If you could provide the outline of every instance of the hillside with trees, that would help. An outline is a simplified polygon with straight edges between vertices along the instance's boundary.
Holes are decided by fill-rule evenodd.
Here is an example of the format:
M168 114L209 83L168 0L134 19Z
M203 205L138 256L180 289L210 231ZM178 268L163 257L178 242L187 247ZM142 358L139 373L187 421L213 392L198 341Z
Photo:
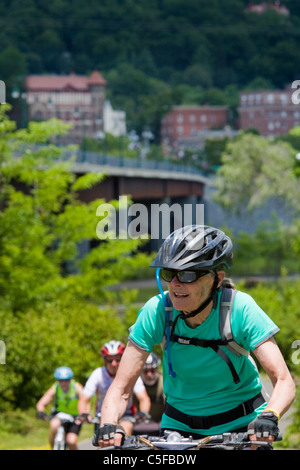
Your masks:
M237 91L248 87L263 86L282 88L296 78L300 68L298 46L300 31L300 2L287 1L281 3L291 11L288 17L269 9L262 14L245 11L249 0L200 0L155 0L151 1L111 0L84 2L80 0L47 2L43 0L0 0L0 78L6 82L8 90L20 85L26 74L67 74L73 71L79 74L88 74L97 68L108 81L108 95L113 105L126 110L130 127L138 128L148 124L155 133L161 117L171 104L192 103L201 103L237 105Z
M59 164L60 148L53 145L46 148L40 145L68 131L60 121L30 123L28 129L18 129L6 116L6 107L0 106L0 264L0 298L1 340L6 347L6 362L3 366L0 387L0 436L31 433L18 414L33 407L48 385L55 367L67 361L82 383L99 363L99 345L113 337L125 339L137 313L135 291L114 291L111 286L144 273L151 257L139 251L141 240L108 240L101 246L95 232L95 212L102 199L83 204L79 196L80 191L101 181L102 176L91 174L75 179L68 164ZM97 0L68 2L64 0L0 0L0 79L6 82L8 102L14 86L21 88L26 74L88 74L97 68L108 81L107 95L113 106L126 110L128 129L139 130L148 125L156 135L162 115L174 104L227 104L235 113L239 90L263 87L282 88L300 75L299 37L300 33L300 2L289 0L282 2L290 11L290 16L283 16L271 9L262 14L245 12L249 0ZM299 186L300 162L294 158L300 150L300 128L296 128L283 138L273 141L248 133L228 142L220 142L218 149L208 142L206 150L219 168L216 172L217 200L227 210L250 210L259 207L271 197L277 197L296 217L288 227L278 219L258 228L255 234L241 233L234 237L236 276L253 276L254 287L241 280L241 288L248 291L280 327L277 339L289 367L299 383L299 279L289 281L287 274L299 273L300 238L299 213ZM290 446L299 447L300 397L295 402ZM257 276L282 275L278 282L265 283ZM91 250L83 253L79 249L89 241ZM118 315L118 304L125 305L125 315ZM16 150L23 158L14 159ZM110 201L117 209L118 201ZM140 294L144 302L147 293Z

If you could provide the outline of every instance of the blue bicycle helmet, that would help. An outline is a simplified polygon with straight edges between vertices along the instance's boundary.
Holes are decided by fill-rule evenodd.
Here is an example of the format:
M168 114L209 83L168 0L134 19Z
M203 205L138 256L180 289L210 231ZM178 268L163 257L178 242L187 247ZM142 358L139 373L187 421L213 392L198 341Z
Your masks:
M66 380L71 379L74 375L72 369L66 366L62 366L57 368L54 373L54 376L56 380Z

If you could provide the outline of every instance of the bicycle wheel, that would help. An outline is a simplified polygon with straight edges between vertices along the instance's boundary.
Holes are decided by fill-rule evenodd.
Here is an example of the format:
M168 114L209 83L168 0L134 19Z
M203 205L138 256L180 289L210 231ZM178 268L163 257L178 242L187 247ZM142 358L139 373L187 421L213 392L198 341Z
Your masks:
M56 434L54 442L53 450L66 450L66 444L65 433L63 427L59 427Z

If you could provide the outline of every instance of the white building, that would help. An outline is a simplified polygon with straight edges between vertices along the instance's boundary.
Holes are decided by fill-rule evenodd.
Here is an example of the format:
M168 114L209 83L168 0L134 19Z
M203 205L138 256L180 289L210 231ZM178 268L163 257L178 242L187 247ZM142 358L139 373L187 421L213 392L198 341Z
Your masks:
M109 133L117 137L121 136L126 134L126 115L125 111L119 110L114 110L112 107L110 102L107 99L104 103L103 112L103 118L104 132Z

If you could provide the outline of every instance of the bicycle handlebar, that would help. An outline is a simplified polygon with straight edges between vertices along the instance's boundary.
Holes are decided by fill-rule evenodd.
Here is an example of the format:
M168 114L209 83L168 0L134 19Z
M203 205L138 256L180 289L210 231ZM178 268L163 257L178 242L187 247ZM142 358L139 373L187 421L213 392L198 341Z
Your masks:
M248 433L227 433L210 436L200 439L185 438L176 431L169 432L165 432L165 435L161 437L155 436L129 436L125 438L125 443L121 446L112 446L100 449L104 450L120 449L125 450L147 450L151 449L156 450L197 450L211 448L222 450L237 450L252 446L256 446L269 448L271 447L269 443L265 441L250 441ZM282 439L281 434L276 439L277 442Z
M83 422L82 415L78 415L76 416L63 412L59 412L55 414L49 415L43 412L39 412L37 416L39 419L46 420L50 421L53 417L57 417L62 423L73 422L79 420ZM97 415L91 419L92 420L85 419L86 422L90 424L100 424L100 419Z

